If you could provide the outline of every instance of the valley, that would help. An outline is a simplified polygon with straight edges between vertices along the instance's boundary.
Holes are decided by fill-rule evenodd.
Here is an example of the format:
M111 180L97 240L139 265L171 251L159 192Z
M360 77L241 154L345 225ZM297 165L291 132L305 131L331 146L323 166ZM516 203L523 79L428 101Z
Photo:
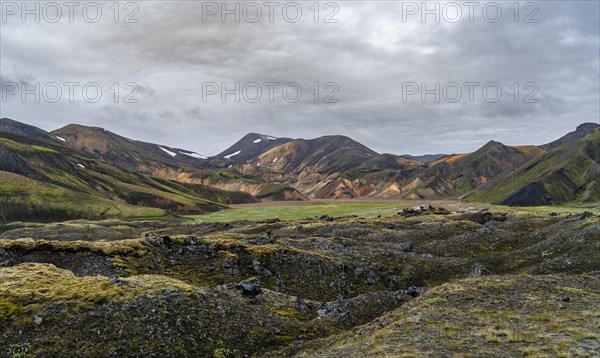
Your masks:
M57 2L0 0L0 358L600 358L600 1L464 1L282 1L111 1Z
M588 124L548 145L511 147L492 140L473 153L414 157L380 154L345 136L329 136L309 140L281 138L252 133L213 158L194 151L132 140L99 128L73 125L51 132L2 118L0 136L0 326L0 357L100 356L107 357L229 357L496 356L599 356L600 293L598 289L600 266L599 126Z
M554 205L576 206L597 203L600 199L600 133L598 124L586 123L553 142L544 145L507 146L493 139L473 153L411 157L376 152L346 136L326 136L308 140L286 138L250 133L216 156L208 157L194 151L129 139L101 128L73 124L51 132L4 117L0 122L0 171L3 184L0 190L0 200L3 204L0 220L31 219L97 219L131 217L160 217L208 213L222 210L231 204L324 200L375 200L384 199L405 201L460 200L467 202L526 207ZM64 203L54 199L60 196L70 197Z

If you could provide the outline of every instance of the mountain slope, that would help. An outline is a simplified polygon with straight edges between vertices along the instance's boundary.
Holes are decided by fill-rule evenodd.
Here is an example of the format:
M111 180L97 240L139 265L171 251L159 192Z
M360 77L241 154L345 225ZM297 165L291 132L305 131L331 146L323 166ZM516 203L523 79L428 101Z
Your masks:
M326 199L367 197L376 198L425 199L469 197L514 205L542 205L553 202L590 201L596 198L596 183L588 177L596 172L588 167L589 159L581 159L581 166L554 172L541 183L533 177L545 171L533 164L550 151L578 143L585 134L600 126L593 123L581 124L576 130L545 146L508 146L496 141L490 141L473 153L425 156L426 163L404 156L380 154L346 136L326 136L308 140L271 137L251 132L217 156L207 159L189 151L129 139L99 128L72 124L51 133L11 120L3 119L0 127L14 143L4 142L3 165L14 166L12 172L31 178L34 172L44 182L80 191L88 190L93 181L102 181L106 186L87 193L93 195L99 194L128 203L165 208L173 211L204 210L196 205L206 199L211 202L232 203L256 199L238 192L244 192L264 200L305 200L309 198ZM93 167L93 175L106 175L110 178L85 176L84 184L66 175L65 169L80 171L90 165L99 166L105 173ZM510 186L502 185L501 194L482 194L504 179L511 181ZM518 181L512 179L516 171L530 180L522 189ZM52 150L66 155L66 161L57 161L51 154ZM34 151L46 161L34 160L25 154ZM577 156L578 151L572 148L567 156ZM137 194L120 195L123 190ZM32 170L31 165L44 169L39 171ZM15 138L29 138L27 143ZM551 186L553 193L546 193ZM507 194L517 195L511 199Z
M65 146L9 133L0 133L0 180L2 184L0 188L0 200L3 209L0 220L45 219L98 218L128 216L150 216L165 215L165 211L180 213L204 213L223 209L226 203L249 202L257 200L246 193L228 192L200 185L178 183L173 181L128 171L90 155Z
M549 143L542 146L541 147L546 150L551 150L569 142L577 140L585 137L591 134L595 131L600 128L600 124L588 122L589 123L584 123L578 126L575 131L571 132L560 138L554 141Z
M13 134L47 142L57 144L64 142L63 138L55 136L39 128L7 118L0 118L0 132Z
M491 141L473 153L457 154L444 157L432 162L428 163L429 168L411 178L411 183L416 183L415 187L402 197L413 199L430 198L464 195L499 176L510 172L544 153L543 149L533 146L523 146L511 147L495 141Z
M151 174L158 174L162 172L174 172L177 167L184 166L194 168L200 168L206 166L206 158L199 154L192 151L149 143L126 138L101 128L72 124L52 132L52 134L65 139L67 145L74 149L94 155L128 170L133 170Z
M533 146L510 147L498 142L490 141L476 152L442 157L427 164L406 157L389 154L379 154L365 146L347 137L341 136L326 136L310 140L296 139L274 147L262 153L258 157L237 165L236 168L241 172L257 176L269 181L291 185L312 198L342 198L373 197L390 198L397 197L413 199L434 198L463 195L499 176L511 171L545 152L544 149Z
M568 142L547 153L533 162L526 165L471 194L466 199L476 201L483 201L508 205L529 206L559 204L571 202L600 202L600 129L596 131L584 138Z
M229 148L212 158L217 159L229 159L238 163L242 163L254 159L266 151L274 147L291 141L291 138L280 138L254 133L249 133Z
M326 136L309 140L297 139L275 147L265 152L255 159L244 165L246 171L249 166L257 172L256 174L268 180L291 185L307 195L317 198L334 198L338 196L318 196L314 195L320 188L333 180L340 178L347 172L357 168L367 160L379 154L356 141L344 136Z
M378 154L374 151L348 137L342 136L325 136L310 140L297 139L273 148L262 154L258 158L253 161L257 165L275 170L299 174L301 172L306 170L327 173L337 172L350 169L358 165L363 161Z

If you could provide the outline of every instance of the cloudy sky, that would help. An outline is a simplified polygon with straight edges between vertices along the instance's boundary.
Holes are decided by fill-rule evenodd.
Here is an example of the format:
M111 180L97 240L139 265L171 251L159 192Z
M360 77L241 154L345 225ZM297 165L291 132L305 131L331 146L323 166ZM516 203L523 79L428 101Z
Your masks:
M599 6L597 1L557 1L525 2L501 1L494 3L479 2L472 8L463 3L429 2L427 10L418 2L367 1L307 2L281 2L271 7L263 3L228 2L225 10L220 2L180 1L142 1L120 2L118 9L111 2L80 3L74 8L39 5L39 22L17 2L1 0L0 71L2 86L1 115L51 130L72 123L99 126L128 137L193 150L209 155L220 152L249 131L279 136L312 138L328 134L345 134L380 152L423 154L473 151L493 138L510 145L546 143L575 128L581 122L600 122L600 79ZM240 101L235 101L236 83L239 87ZM26 3L35 14L35 2Z

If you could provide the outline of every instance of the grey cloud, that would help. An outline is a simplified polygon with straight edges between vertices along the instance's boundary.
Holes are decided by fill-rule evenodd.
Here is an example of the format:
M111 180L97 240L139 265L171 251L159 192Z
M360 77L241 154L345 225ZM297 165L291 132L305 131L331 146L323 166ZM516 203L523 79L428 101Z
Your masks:
M15 101L4 104L0 113L50 130L72 122L101 126L130 137L186 148L207 154L217 153L247 132L263 132L277 136L312 137L327 134L348 135L379 151L398 153L457 152L475 149L491 139L513 144L541 144L554 139L583 121L599 121L599 75L598 2L539 2L538 24L512 23L512 14L506 10L500 23L490 24L478 17L475 22L461 21L455 24L412 21L401 22L401 5L393 2L340 2L339 24L326 24L303 20L293 25L277 18L275 23L222 23L214 19L207 23L202 23L200 3L187 1L157 2L139 2L139 24L118 24L108 21L92 24L82 22L54 24L2 23L2 78L21 78L26 74L37 81L92 81L100 83L105 91L114 83L136 82L140 87L138 104L112 103L109 95L97 104L83 103L32 104ZM435 103L414 98L403 104L401 91L403 82L449 83L447 82L498 82L504 89L519 81L539 84L538 104L514 103L508 93L499 103L490 104L477 97L475 103ZM300 102L222 103L217 99L202 103L202 82L301 82L305 94ZM339 83L338 104L313 103L308 87L313 82L325 83L329 81Z

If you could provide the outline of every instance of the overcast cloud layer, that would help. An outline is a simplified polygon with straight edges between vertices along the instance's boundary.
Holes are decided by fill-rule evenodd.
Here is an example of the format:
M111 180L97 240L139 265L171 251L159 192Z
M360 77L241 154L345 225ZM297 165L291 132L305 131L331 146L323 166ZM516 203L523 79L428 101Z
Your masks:
M573 129L582 122L600 122L600 76L599 9L597 1L562 1L536 2L540 10L530 18L538 23L523 22L535 8L521 1L518 22L511 2L498 2L503 12L500 21L493 23L482 17L483 1L476 9L471 23L461 0L462 19L453 23L442 17L438 24L430 14L423 23L419 13L402 20L408 4L386 1L338 1L337 23L323 23L324 17L335 9L320 2L319 23L313 23L312 2L302 2L303 17L294 24L282 18L280 5L271 24L265 12L258 23L235 23L231 15L224 24L218 15L203 18L203 3L198 1L134 1L139 10L133 17L138 23L122 23L133 8L120 3L119 24L113 20L112 2L102 3L103 16L96 24L85 20L79 7L71 24L66 12L58 23L35 22L31 15L25 21L2 1L0 72L2 82L27 83L32 89L35 83L98 82L105 93L98 103L85 102L78 87L71 104L66 92L58 103L38 102L29 94L24 104L19 95L9 95L4 84L0 115L52 130L71 123L99 126L128 137L193 150L209 155L216 154L250 131L279 136L312 138L328 134L345 134L380 152L423 154L473 151L491 139L511 145L546 143ZM235 103L233 95L223 104L219 96L210 96L203 103L203 82L227 83L232 88L234 83L295 82L302 86L303 98L295 104L281 99L281 86L276 90L274 103L270 103L264 86L262 101ZM423 102L418 94L403 100L402 87L405 82L426 83L432 89L435 83L495 82L504 87L503 96L496 104L483 99L481 87L476 88L472 104L465 92L459 102L435 101L432 94ZM130 81L139 84L138 103L122 103L128 91L121 88L119 103L115 103L110 88L116 81L122 86ZM327 81L338 84L337 103L323 103L323 97L333 88L322 88ZM539 103L524 103L534 87L522 88L531 81L539 88L533 99ZM321 84L319 103L315 103L310 86L314 81ZM516 102L510 87L517 81L521 88Z

